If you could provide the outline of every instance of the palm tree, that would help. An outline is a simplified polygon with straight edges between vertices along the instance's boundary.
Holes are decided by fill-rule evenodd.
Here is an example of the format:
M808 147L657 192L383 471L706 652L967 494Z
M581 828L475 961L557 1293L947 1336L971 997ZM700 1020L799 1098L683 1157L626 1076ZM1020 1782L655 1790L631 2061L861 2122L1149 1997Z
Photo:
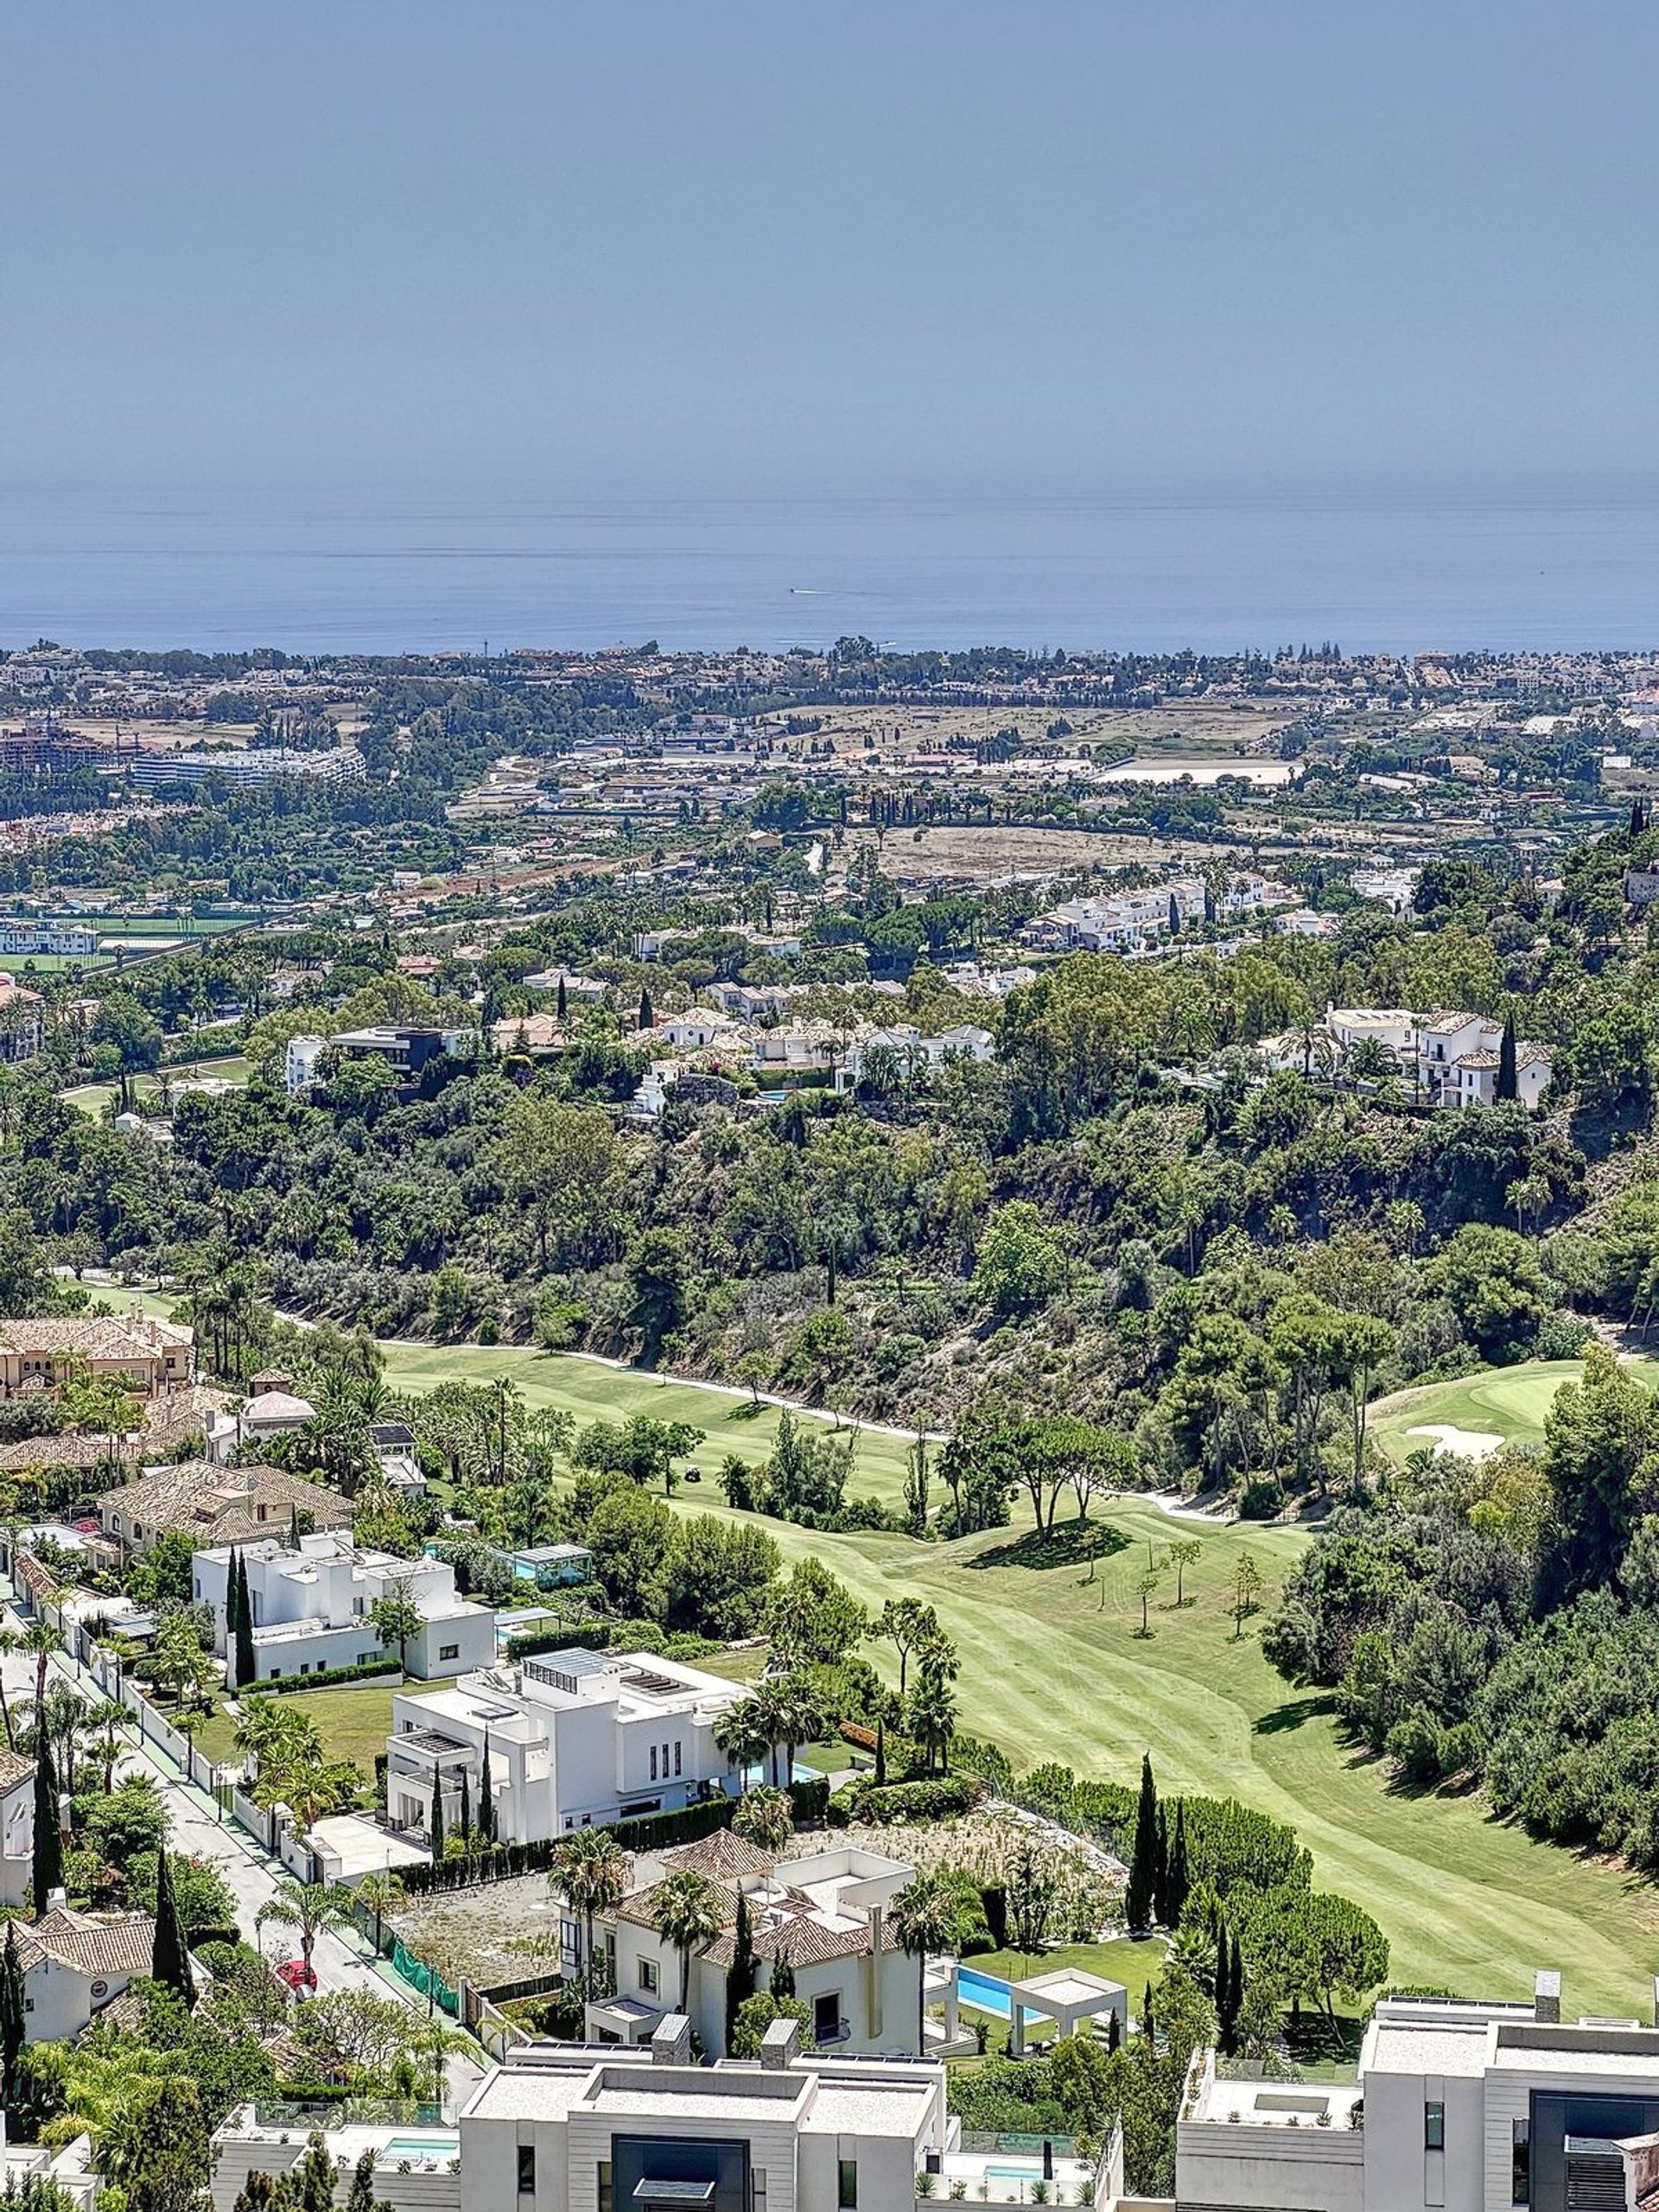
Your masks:
M472 2048L472 2038L459 2030L448 2027L434 2017L420 2032L417 2045L431 2063L433 2071L433 2101L442 2107L445 2093L447 2060L449 2056L467 2051Z
M397 1874L388 1869L384 1872L367 1875L357 1885L356 1892L359 1902L373 1915L375 1950L378 1955L381 1946L383 1920L405 1896L404 1885Z
M793 1779L794 1753L800 1744L811 1741L824 1725L821 1707L805 1676L792 1674L778 1681L763 1685L760 1694L765 1720L772 1742L783 1745L786 1755L784 1787Z
M101 1766L103 1792L107 1796L112 1789L114 1768L124 1749L131 1719L126 1708L116 1701L107 1700L94 1706L87 1716L84 1731L84 1746L89 1756L96 1758Z
M629 1857L607 1831L589 1828L559 1839L548 1878L550 1886L582 1920L583 1931L582 1964L584 1972L592 1973L594 1919L599 1913L614 1910L627 1892Z
M732 1823L734 1833L774 1856L779 1855L786 1847L794 1825L790 1801L784 1790L763 1785L747 1794L735 1811Z
M60 1632L42 1617L31 1620L21 1633L16 1648L24 1653L33 1656L35 1661L35 1700L37 1712L44 1702L48 1661L51 1656L64 1648Z
M288 1877L278 1883L273 1895L256 1913L257 1929L268 1922L295 1929L299 1933L302 1957L306 1968L309 1973L315 1942L321 1931L349 1920L353 1899L351 1891L339 1885L304 1884Z
M0 1722L3 1726L8 1749L16 1750L16 1741L13 1718L6 1694L3 1673L5 1658L16 1653L21 1648L21 1636L16 1629L0 1626Z
M690 1965L693 1952L718 1935L724 1924L718 1889L705 1877L690 1870L670 1875L658 1887L652 1920L658 1935L675 1946L681 1961L680 2012L684 2013L688 2003Z
M715 1745L738 1776L740 1795L747 1788L748 1770L767 1757L772 1745L762 1721L759 1700L750 1696L732 1704L716 1715L712 1730Z
M892 1929L902 1948L918 1959L918 2040L923 2039L922 2020L925 2007L925 1973L927 1955L948 1951L960 1937L960 1903L954 1888L938 1869L919 1872L893 1899L890 1915Z

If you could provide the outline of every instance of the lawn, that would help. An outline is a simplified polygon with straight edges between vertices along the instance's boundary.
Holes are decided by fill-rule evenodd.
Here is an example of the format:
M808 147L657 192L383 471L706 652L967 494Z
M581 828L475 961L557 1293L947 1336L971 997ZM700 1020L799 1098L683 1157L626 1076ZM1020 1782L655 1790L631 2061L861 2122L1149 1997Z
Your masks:
M1139 2018L1143 1986L1160 1971L1166 1947L1162 1938L1148 1936L1139 1938L1122 1937L1106 1943L1085 1943L1058 1947L1030 1956L1010 1949L972 1955L964 1962L975 1970L1007 1980L1027 1980L1037 1974L1070 1968L1090 1973L1124 1986L1129 1995L1131 2016Z
M391 1675L378 1682L286 1694L284 1707L304 1713L317 1722L328 1758L352 1761L361 1770L366 1783L372 1783L375 1758L385 1752L391 1723L391 1700L400 1686ZM195 1739L207 1755L217 1763L228 1763L237 1757L234 1745L235 1720L220 1708L199 1729ZM410 1684L416 1689L434 1685Z
M1431 1427L1445 1427L1524 1443L1541 1442L1545 1416L1560 1383L1580 1376L1580 1362L1567 1361L1527 1363L1398 1394L1381 1402L1371 1416L1371 1431L1388 1454L1401 1465L1414 1451L1433 1445L1434 1438L1414 1432ZM1659 1379L1659 1363L1640 1358L1625 1363L1630 1372L1650 1385Z
M769 1456L777 1433L780 1408L754 1404L747 1392L724 1392L704 1385L664 1381L638 1369L616 1369L602 1362L518 1347L430 1346L391 1342L385 1346L386 1382L392 1389L417 1393L453 1379L486 1382L510 1376L532 1409L550 1407L572 1413L582 1423L601 1419L616 1421L640 1413L664 1421L683 1421L706 1431L707 1440L695 1458L707 1491L723 1458L733 1452L756 1465ZM894 1504L901 1501L908 1439L861 1432L852 1487ZM802 1417L818 1426L823 1418L810 1413Z
M1198 1530L1204 1557L1186 1575L1187 1605L1177 1613L1168 1572L1151 1602L1151 1637L1141 1640L1137 1584L1149 1553L1160 1559L1175 1527L1154 1506L1135 1500L1113 1507L1107 1519L1127 1542L1090 1570L1061 1546L1035 1549L1020 1529L924 1548L896 1535L829 1536L767 1522L787 1560L815 1552L874 1610L892 1595L915 1594L935 1605L962 1653L961 1725L997 1742L1018 1768L1055 1758L1082 1772L1132 1783L1148 1749L1162 1789L1233 1796L1294 1826L1315 1855L1315 1881L1364 1904L1390 1936L1393 1980L1498 1998L1525 1998L1540 1966L1560 1967L1573 2009L1629 2014L1659 1967L1659 1894L1611 1867L1541 1843L1486 1817L1478 1797L1393 1789L1382 1767L1342 1740L1328 1696L1290 1689L1262 1656L1253 1620L1236 1641L1229 1609L1237 1558L1248 1550L1264 1577L1264 1605L1308 1539L1293 1529L1252 1525ZM679 1491L677 1510L725 1510L714 1501ZM873 1645L869 1654L889 1678L896 1670L891 1652Z

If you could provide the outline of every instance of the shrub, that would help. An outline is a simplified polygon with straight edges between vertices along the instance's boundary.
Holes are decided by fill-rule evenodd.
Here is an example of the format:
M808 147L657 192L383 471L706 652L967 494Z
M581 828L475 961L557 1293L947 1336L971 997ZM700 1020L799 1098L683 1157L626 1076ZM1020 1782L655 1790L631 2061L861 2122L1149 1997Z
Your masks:
M249 1687L262 1694L280 1694L353 1684L402 1674L401 1664L396 1652L390 1652L383 1658L351 1666L315 1670L308 1675L262 1679Z
M844 1785L828 1799L828 1815L831 1825L875 1824L947 1819L971 1810L982 1796L982 1785L974 1777L954 1776L880 1787L861 1777Z

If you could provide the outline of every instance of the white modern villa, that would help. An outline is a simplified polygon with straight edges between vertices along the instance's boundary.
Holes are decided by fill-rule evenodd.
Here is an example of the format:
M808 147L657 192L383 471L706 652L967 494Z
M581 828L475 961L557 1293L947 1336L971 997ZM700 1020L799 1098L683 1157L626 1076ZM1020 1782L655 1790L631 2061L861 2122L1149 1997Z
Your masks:
M1363 2044L1357 2086L1230 2079L1210 2053L1196 2064L1177 2131L1176 2206L1186 2212L1633 2212L1651 2203L1659 2183L1659 2026L1632 2019L1560 2019L1560 1975L1540 1974L1533 2005L1393 1998L1379 2002Z
M397 1649L380 1643L372 1610L380 1599L405 1594L422 1618L403 1650L407 1672L423 1681L456 1676L489 1662L494 1652L494 1610L458 1597L453 1566L429 1556L410 1560L355 1546L348 1530L328 1530L300 1537L297 1549L270 1537L240 1547L221 1545L195 1553L193 1566L194 1599L213 1610L215 1650L227 1656L226 1593L231 1561L238 1554L246 1568L257 1681L291 1679L397 1656Z
M538 1841L575 1828L682 1806L702 1796L735 1790L738 1777L713 1739L717 1717L747 1694L744 1687L652 1654L618 1656L569 1649L467 1675L443 1691L395 1696L388 1747L388 1813L395 1828L426 1830L435 1774L441 1774L446 1822L458 1816L461 1774L467 1774L472 1804L479 1803L484 1753L487 1742L497 1834L502 1841Z

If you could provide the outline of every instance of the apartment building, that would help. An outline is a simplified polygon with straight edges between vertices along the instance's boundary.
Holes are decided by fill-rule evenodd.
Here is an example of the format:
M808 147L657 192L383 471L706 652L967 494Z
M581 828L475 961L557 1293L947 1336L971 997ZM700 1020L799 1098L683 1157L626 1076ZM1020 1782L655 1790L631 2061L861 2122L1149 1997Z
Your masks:
M270 1536L244 1547L225 1544L197 1551L193 1564L193 1599L213 1611L215 1650L225 1656L232 1650L226 1624L226 1593L232 1556L239 1557L246 1570L251 1612L256 1681L289 1679L399 1656L379 1643L372 1610L382 1598L405 1595L421 1615L421 1627L402 1648L406 1671L422 1680L447 1679L489 1664L494 1655L494 1610L459 1597L452 1565L430 1556L411 1560L356 1547L347 1532L336 1529L302 1536L296 1550Z
M0 956L48 956L88 958L98 955L99 934L94 927L73 924L55 924L35 918L9 917L0 918Z
M744 1899L760 1988L787 1962L798 1999L809 2008L805 2040L814 2047L871 2055L919 2056L922 2047L919 1986L915 1960L903 1953L887 1924L887 1908L914 1876L913 1866L875 1852L844 1847L784 1859L724 1829L691 1844L636 1858L630 1894L595 1924L595 1948L607 1963L613 1995L588 2002L585 2025L591 2042L647 2043L667 2015L679 2009L681 1967L678 1953L655 1929L654 1913L661 1884L677 1873L696 1872L712 1885L723 1925L690 1959L685 2009L702 2050L714 2056L726 2053L726 1988L734 1959L738 1897ZM569 1920L561 1928L565 1959L572 1970L581 1966L581 1928Z
M673 1808L736 1788L737 1776L713 1740L715 1719L746 1694L743 1687L652 1654L612 1656L571 1649L465 1675L451 1688L434 1694L396 1695L388 1750L388 1810L395 1827L426 1832L435 1775L442 1777L445 1824L458 1817L461 1774L467 1774L472 1802L477 1805L486 1745L498 1834L503 1841L540 1840L572 1829Z
M516 2049L480 2083L451 2125L331 2127L326 2146L343 2178L366 2149L375 2152L375 2196L403 2212L613 2212L695 2207L722 2212L903 2212L934 2196L1003 2206L1050 2201L1109 2202L1122 2192L1121 2142L1097 2163L1033 2144L987 2153L963 2149L958 2121L947 2111L943 2064L802 2052L794 2022L775 2023L757 2061L692 2064L690 2020L667 2016L648 2045L632 2050L534 2042ZM289 2173L305 2154L305 2133L282 2113L247 2104L232 2112L213 2135L213 2212L231 2212L251 2172Z
M1196 2061L1177 2129L1176 2205L1188 2212L1620 2212L1648 2203L1659 2180L1659 2026L1630 2019L1560 2019L1560 1975L1540 1974L1533 2005L1393 1998L1380 2001L1363 2043L1357 2084L1344 2087L1230 2078L1211 2053Z

